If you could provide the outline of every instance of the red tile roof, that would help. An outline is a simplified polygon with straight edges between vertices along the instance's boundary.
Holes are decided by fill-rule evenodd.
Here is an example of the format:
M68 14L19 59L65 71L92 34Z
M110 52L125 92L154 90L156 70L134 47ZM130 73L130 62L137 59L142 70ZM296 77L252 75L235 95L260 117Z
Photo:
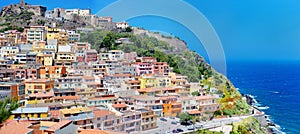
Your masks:
M57 96L53 98L56 100L61 100L59 99L68 100L78 100L82 98L79 96Z
M53 97L54 95L54 93L52 92L37 92L39 93L31 94L30 97L42 98L47 97Z
M25 134L33 131L33 129L30 129L27 127L31 126L31 122L25 121L18 121L20 122L14 121L12 121L5 124L5 125L1 127L0 132L0 134Z
M199 96L195 97L195 100L202 100L215 99L215 97L214 96L210 96L206 95L208 96Z
M62 128L72 123L72 121L68 120L63 120L59 122L58 122L54 125L53 125L45 130L46 131L48 131L53 132Z
M102 110L98 109L100 110L96 110L92 111L94 112L94 117L102 117L108 115L114 114L114 113L108 110Z
M123 108L128 106L125 104L113 104L111 105L115 108Z

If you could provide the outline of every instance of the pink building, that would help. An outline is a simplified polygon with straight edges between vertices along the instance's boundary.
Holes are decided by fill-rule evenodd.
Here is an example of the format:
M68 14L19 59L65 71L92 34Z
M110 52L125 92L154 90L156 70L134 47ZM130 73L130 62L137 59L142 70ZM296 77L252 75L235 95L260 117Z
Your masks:
M79 62L84 62L84 56L76 56L76 60Z
M129 53L125 53L124 56L124 60L129 61L134 61L137 56L137 53L135 52L131 52Z
M75 42L74 47L74 48L76 59L78 62L83 62L86 60L84 60L86 52L86 51L90 49L90 44L86 42Z
M137 62L134 64L133 65L136 69L135 68L136 72L136 75L149 74L153 74L154 72L154 67L152 63L146 62Z
M152 57L142 57L142 61L145 62L151 62L152 63L157 61L156 58Z
M91 62L97 61L97 51L93 49L89 50L87 50L85 55L86 57L85 58L85 62L89 62L93 61Z
M87 42L75 42L74 46L74 50L76 51L79 50L89 50L90 48L90 44Z
M168 62L154 62L154 73L157 74L162 74L166 76L169 74L170 70L170 68L168 64L166 63Z

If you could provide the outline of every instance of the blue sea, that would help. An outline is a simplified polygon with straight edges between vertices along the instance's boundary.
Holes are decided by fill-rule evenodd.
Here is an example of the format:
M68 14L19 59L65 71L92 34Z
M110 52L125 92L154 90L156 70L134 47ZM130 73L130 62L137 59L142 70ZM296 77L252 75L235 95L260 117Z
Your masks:
M263 111L268 115L270 115L270 119L276 124L280 126L282 131L289 134L295 134L300 133L300 126L299 128L300 120L300 98L299 100L300 92L300 63L292 62L264 62L266 63L258 62L229 62L227 70L228 78L233 82L235 86L239 88L240 92L246 94L252 94L255 98L261 104L269 107L270 108Z

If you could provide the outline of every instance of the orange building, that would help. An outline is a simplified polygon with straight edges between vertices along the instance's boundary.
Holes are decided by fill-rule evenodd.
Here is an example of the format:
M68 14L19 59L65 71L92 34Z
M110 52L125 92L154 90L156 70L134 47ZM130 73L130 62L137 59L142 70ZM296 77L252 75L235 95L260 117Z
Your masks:
M175 116L173 117L177 116L178 117L182 110L182 106L181 102L179 102L181 103L177 102L177 97L175 96L163 96L165 97L160 97L160 101L161 99L163 103L163 116L167 116L165 117L171 116Z
M53 79L60 78L66 76L67 73L66 68L65 66L43 66L39 68L38 71L38 78L48 78Z
M163 104L163 115L166 117L171 116L176 117L174 116L178 117L181 112L182 106L182 104L177 102L170 102L172 103Z
M54 80L46 79L35 79L29 80L31 79L24 81L25 87L25 94L27 95L40 92L47 92L51 91L52 88L54 88Z

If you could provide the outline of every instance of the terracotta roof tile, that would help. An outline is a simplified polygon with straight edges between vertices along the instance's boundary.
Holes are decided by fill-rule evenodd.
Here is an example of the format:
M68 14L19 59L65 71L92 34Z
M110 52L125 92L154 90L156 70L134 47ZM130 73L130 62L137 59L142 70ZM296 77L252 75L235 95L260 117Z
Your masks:
M115 108L123 108L128 106L125 104L113 104L111 105Z
M14 121L12 121L10 122L2 127L1 126L0 133L3 134L25 134L33 131L33 129L29 129L28 127L32 125L30 124L32 123L28 122L19 121L21 122Z
M59 122L57 122L53 125L51 126L47 129L44 131L49 131L53 132L62 128L71 123L73 122L69 120L63 120Z
M42 98L43 97L53 97L54 95L54 93L52 92L37 92L39 93L31 94L30 97Z
M56 100L62 99L65 100L79 100L82 98L79 96L57 96L53 98Z
M102 117L107 115L114 114L114 113L108 110L98 110L100 109L92 111L94 112L94 117Z

